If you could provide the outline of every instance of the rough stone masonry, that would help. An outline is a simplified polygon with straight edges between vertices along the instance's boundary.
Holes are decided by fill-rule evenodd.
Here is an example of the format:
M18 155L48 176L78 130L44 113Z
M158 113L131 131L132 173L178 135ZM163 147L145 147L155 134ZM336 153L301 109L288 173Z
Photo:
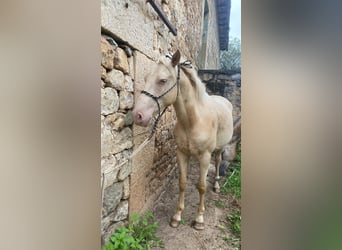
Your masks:
M131 109L133 108L134 100L133 92L134 86L130 71L129 61L124 50L117 46L111 45L103 36L101 39L101 52L102 56L101 65L101 183L103 192L102 197L101 236L102 245L107 242L114 229L123 224L128 217L128 199L130 195L130 187L129 178L132 168L131 161L121 164L128 159L132 152L133 145L132 124L132 116Z

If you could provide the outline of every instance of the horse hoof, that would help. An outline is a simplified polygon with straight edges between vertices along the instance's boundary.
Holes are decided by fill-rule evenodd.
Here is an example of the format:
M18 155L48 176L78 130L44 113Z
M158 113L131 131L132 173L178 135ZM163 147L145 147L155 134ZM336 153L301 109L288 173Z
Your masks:
M216 193L220 193L220 188L214 188L214 192Z
M204 230L205 226L204 227L204 223L197 222L195 221L193 225L193 227L197 230Z
M180 225L180 221L178 221L173 218L172 218L170 222L170 226L174 228L176 228Z

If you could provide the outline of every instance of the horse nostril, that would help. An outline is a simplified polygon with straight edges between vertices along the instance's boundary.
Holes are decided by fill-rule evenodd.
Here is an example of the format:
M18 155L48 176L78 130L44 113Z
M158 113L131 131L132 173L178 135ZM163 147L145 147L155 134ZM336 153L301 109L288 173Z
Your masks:
M136 121L142 121L143 118L142 113L138 112L136 115Z

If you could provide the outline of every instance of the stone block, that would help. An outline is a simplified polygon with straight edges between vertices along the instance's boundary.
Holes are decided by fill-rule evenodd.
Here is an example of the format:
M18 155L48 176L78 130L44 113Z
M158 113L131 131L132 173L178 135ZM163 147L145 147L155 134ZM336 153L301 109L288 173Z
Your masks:
M133 115L132 111L129 110L126 114L125 119L125 125L128 126L132 125L133 123Z
M106 69L102 66L101 67L101 79L104 80L106 79L107 75Z
M144 53L148 55L152 54L153 38L153 23L150 16L148 12L150 6L144 2L138 1L129 1L129 6L127 9L122 1L114 0L115 1L101 0L101 26L115 34L119 38L124 41L129 41L131 45Z
M129 149L133 147L133 138L132 131L130 128L126 127L119 132L113 131L113 142L112 149L113 154L119 153L120 152L126 149Z
M213 75L209 73L206 73L202 75L201 78L203 81L211 81L209 80L213 79Z
M109 186L118 181L117 177L118 175L119 169L120 171L119 166L114 156L113 155L109 155L101 158L101 174L104 174L103 187L103 189L105 189Z
M129 161L121 167L118 177L119 181L123 181L125 179L130 175L132 171L131 162ZM126 158L125 160L127 160Z
M125 86L125 80L123 72L119 70L114 69L108 73L106 80L106 86L108 87L112 87L118 90L124 90Z
M114 215L114 221L120 221L126 219L128 216L128 201L126 200L121 202L120 203L117 207Z
M102 134L102 130L104 129L104 122L103 124L105 117L106 116L101 115L101 132Z
M113 130L121 130L124 126L125 128L125 119L126 115L122 113L118 112L107 116L104 121L104 123L106 126L110 126Z
M108 156L114 154L115 150L118 149L114 146L116 146L114 143L115 140L113 139L120 133L112 130L110 126L104 124L104 122L102 123L103 127L101 130L101 156Z
M117 111L119 107L119 98L116 90L112 88L107 88L101 89L101 113L102 115L106 115L111 114Z
M120 108L121 110L132 109L134 104L134 98L133 93L126 91L120 91Z
M129 72L129 67L126 52L122 49L118 47L119 48L116 48L114 55L114 68L124 72L126 74L130 73Z
M104 189L103 208L103 216L106 216L115 210L115 209L119 204L122 197L123 191L123 184L122 182L119 182L115 183L105 189Z
M134 73L135 75L134 68L134 57L132 56L128 58L129 70L129 76L133 78L134 80Z
M103 228L101 225L101 245L103 246L108 243L109 240L111 236L115 231L118 227L124 226L126 224L123 222L118 222L111 224L107 228Z
M104 81L102 79L101 82L101 88L105 88L105 84L106 85Z
M105 217L102 218L101 223L101 230L103 234L107 228L108 230L108 228L112 223L113 225L114 219L114 212L111 213Z
M111 70L114 66L114 52L113 48L108 42L105 38L101 37L101 53L102 57L101 61L101 65L107 69Z
M217 77L218 80L230 80L228 81L232 80L231 76L224 74L219 74Z
M123 195L122 199L128 199L130 195L130 182L129 178L126 178L123 182Z
M132 79L129 75L125 75L124 80L124 88L126 91L133 92L134 90L134 84Z

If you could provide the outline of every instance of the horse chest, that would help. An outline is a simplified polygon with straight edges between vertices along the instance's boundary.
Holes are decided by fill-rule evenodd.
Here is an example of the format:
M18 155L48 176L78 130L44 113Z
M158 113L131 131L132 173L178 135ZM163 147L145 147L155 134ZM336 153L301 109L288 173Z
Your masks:
M186 131L179 129L175 131L175 139L178 149L185 153L189 155L194 155L203 153L205 151L212 151L215 147L215 141L209 136L203 133L195 134L197 133L191 133L191 131L184 132Z

